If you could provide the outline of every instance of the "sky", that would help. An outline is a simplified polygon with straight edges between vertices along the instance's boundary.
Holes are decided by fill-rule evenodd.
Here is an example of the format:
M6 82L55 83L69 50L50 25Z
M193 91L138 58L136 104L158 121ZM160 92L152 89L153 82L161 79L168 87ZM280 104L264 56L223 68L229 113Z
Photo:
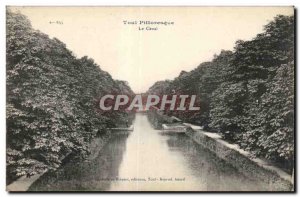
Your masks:
M250 40L263 31L263 26L272 20L277 14L293 15L293 7L10 7L15 11L19 11L31 20L33 28L47 34L51 37L55 37L62 41L78 57L87 56L91 58L104 70L110 73L114 79L126 80L135 93L140 93L144 92L157 81L176 78L182 70L189 71L197 67L200 63L211 60L215 54L219 54L221 50L233 50L236 40ZM124 24L124 21L137 22L141 21L164 22L173 22L173 25L166 25L156 24L152 25ZM144 30L147 28L157 28L157 30Z

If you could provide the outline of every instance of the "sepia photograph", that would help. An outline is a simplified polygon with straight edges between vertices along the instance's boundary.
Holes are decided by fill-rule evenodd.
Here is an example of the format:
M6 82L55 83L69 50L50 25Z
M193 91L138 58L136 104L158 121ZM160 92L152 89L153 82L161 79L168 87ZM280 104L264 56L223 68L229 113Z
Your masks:
M6 38L6 191L11 192L279 192L294 193L296 176L295 135L295 85L296 80L295 55L295 6L78 6L6 6L5 16Z

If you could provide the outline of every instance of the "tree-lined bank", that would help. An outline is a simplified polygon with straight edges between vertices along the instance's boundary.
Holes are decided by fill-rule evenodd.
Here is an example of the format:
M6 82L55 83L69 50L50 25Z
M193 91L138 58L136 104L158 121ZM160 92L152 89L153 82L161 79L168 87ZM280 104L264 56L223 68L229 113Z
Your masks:
M231 142L237 143L243 148L253 153L254 155L266 158L280 164L285 168L292 169L294 160L294 18L291 16L277 16L274 20L266 25L263 32L257 35L253 40L247 41L237 41L233 51L226 51L222 50L220 54L215 56L211 62L206 62L202 63L196 68L190 72L182 71L178 77L173 80L159 81L149 88L147 93L161 95L167 94L188 95L196 95L200 100L200 105L201 109L199 113L187 111L166 111L167 114L177 116L185 121L200 124L207 130L214 131L221 133L225 139Z
M127 82L115 80L106 72L102 70L92 59L85 57L78 59L66 48L65 44L55 38L51 39L46 35L32 28L29 20L23 15L7 11L7 36L7 57L7 156L7 184L16 178L25 175L30 176L48 169L55 169L60 166L62 158L71 152L75 152L83 156L88 154L87 146L93 137L105 135L108 127L125 126L131 117L125 112L119 111L105 113L99 110L99 97L106 94L119 94L134 95Z

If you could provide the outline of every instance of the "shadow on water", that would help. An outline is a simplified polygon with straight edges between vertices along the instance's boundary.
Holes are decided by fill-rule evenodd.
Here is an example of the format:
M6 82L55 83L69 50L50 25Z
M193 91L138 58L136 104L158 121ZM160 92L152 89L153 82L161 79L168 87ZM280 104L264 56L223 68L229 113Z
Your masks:
M111 138L99 153L99 155L94 158L90 161L80 161L74 162L72 161L67 163L54 172L50 172L46 173L28 189L31 191L75 191L73 190L82 191L104 191L109 189L111 183L108 179L118 176L118 172L119 166L122 161L124 153L126 150L126 140L129 134L114 134Z
M208 149L200 145L195 142L189 137L184 133L172 133L161 130L157 130L158 134L164 139L171 154L176 156L178 161L182 162L182 165L185 166L187 175L189 174L190 177L194 177L195 181L199 183L199 187L193 188L193 189L205 191L257 191L272 190L269 186L264 183L253 180L246 177L235 168L231 165L225 161L221 159ZM160 129L157 125L161 124L162 120L156 116L150 113L148 116L148 120L151 124L152 128L156 129Z
M138 191L238 191L273 190L260 182L251 180L246 177L236 169L207 149L196 143L190 138L183 133L166 133L160 130L156 130L158 124L149 124L157 121L154 117L150 117L144 114L137 114L134 123L134 130L129 137L125 134L120 134L112 137L98 154L87 162L68 162L55 172L47 173L31 186L30 191ZM117 177L120 179L116 181L112 179Z
M202 184L205 185L205 190L210 191L247 191L264 190L268 190L266 185L250 179L239 173L237 169L233 167L225 161L219 158L213 153L209 150L200 145L195 142L190 138L183 133L181 134L176 133L172 134L161 134L167 137L166 141L170 151L176 153L183 156L185 163L194 176L200 179Z

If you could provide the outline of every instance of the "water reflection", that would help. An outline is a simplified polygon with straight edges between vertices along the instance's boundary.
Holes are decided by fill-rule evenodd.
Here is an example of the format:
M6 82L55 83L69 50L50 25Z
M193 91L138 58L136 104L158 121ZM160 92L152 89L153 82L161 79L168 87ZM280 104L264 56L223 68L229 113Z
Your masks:
M145 115L137 114L135 122L135 132L128 138L127 145L127 150L125 153L124 158L120 166L119 176L125 178L138 178L147 181L130 182L126 181L118 182L114 182L109 190L118 191L126 191L130 190L137 191L214 191L253 190L260 190L262 186L254 181L249 180L228 164L214 155L208 150L197 144L184 134L172 134L153 129ZM173 180L171 181L160 181L163 180ZM176 179L185 181L176 181ZM149 179L156 181L149 181Z
M167 134L152 127L146 115L142 114L137 114L134 123L134 130L129 136L121 135L112 138L110 142L104 147L96 158L90 162L78 163L70 163L64 166L54 174L49 174L45 176L31 187L32 190L52 191L75 190L103 191L107 190L112 191L214 191L255 190L266 190L269 188L263 188L263 184L248 179L241 174L235 169L225 162L221 160L208 150L197 144L184 134Z
M109 142L103 148L95 158L91 161L84 161L70 162L66 164L59 169L54 173L47 173L41 177L38 181L33 184L30 188L31 191L71 191L75 190L86 191L104 191L110 189L110 181L107 181L107 179L113 177L117 177L119 173L119 167L121 162L123 158L123 154L126 150L126 140L129 134L118 134L113 136Z
M263 184L255 181L250 180L241 174L234 168L223 160L219 159L216 155L207 149L197 144L184 134L175 134L168 136L167 143L169 147L169 150L183 157L186 165L187 165L192 176L197 177L202 180L203 187L201 187L201 190L208 191L231 191L264 190Z

